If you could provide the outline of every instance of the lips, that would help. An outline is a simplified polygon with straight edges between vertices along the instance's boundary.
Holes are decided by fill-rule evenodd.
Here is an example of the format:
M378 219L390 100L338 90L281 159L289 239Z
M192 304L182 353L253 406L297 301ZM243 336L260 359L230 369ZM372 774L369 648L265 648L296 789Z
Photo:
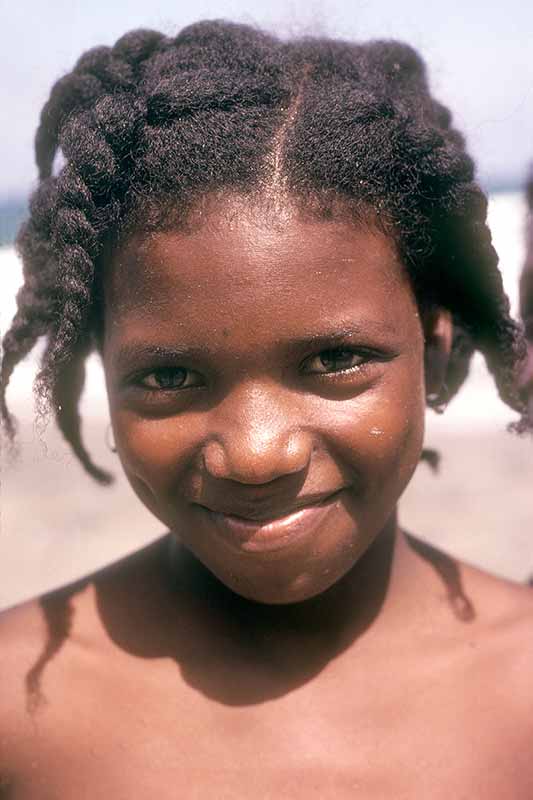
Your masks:
M256 509L254 516L245 516L227 511L220 511L201 506L203 514L217 536L225 541L228 545L241 551L254 552L271 552L300 543L304 540L313 538L318 529L339 504L340 490L326 495L321 495L314 498L308 498L293 506L274 513L270 510Z
M264 492L260 491L253 493L247 492L246 500L221 497L214 497L196 501L197 504L209 511L253 522L270 522L287 516L300 509L323 504L339 494L343 487L337 487L330 490L314 493L309 493L294 500L285 502L266 498Z

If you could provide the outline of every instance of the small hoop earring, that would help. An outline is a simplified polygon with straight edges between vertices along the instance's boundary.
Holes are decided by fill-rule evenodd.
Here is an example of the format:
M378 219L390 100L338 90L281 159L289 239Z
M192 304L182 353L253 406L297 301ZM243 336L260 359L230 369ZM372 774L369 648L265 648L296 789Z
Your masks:
M110 422L107 426L105 436L105 441L108 448L112 453L116 453L117 451L116 445L113 434L113 430Z
M427 402L434 411L439 414L444 413L449 402L449 391L446 383L443 383L439 392L428 393L426 398Z

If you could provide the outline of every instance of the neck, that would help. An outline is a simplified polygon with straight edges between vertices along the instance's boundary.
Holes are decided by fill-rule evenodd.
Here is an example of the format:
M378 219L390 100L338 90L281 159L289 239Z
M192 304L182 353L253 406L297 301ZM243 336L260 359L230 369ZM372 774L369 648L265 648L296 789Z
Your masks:
M245 637L251 630L255 639L259 629L278 635L284 631L299 632L303 635L310 632L315 636L321 631L329 637L344 631L355 639L376 623L385 614L395 615L399 613L398 604L404 605L409 591L412 554L403 534L398 528L396 515L393 515L379 536L349 572L331 588L317 596L292 605L266 605L250 601L235 594L221 583L174 539L170 540L167 556L173 587L204 607L208 615L237 620Z
M95 584L99 617L114 644L138 657L159 657L175 661L185 679L199 691L221 702L240 705L260 702L285 694L312 679L343 652L363 653L365 648L388 644L394 631L403 631L407 620L415 621L420 599L415 593L419 589L417 557L398 528L396 518L392 518L373 544L347 575L327 591L304 602L283 606L263 605L240 598L224 586L181 546L173 544L169 560L168 540L128 561L128 568L98 580Z

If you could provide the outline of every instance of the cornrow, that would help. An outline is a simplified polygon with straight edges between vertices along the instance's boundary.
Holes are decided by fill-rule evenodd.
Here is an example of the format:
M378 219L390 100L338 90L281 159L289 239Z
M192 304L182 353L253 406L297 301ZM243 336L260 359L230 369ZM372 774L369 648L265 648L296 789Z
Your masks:
M474 351L482 352L502 400L520 415L517 430L532 430L533 423L517 387L518 368L526 350L520 327L512 320L486 223L487 201L474 180L474 167L448 110L430 96L423 62L412 48L390 40L359 44L313 38L284 42L249 27L223 22L203 22L185 28L173 39L145 29L124 35L113 47L97 47L81 57L71 73L57 81L42 112L35 145L40 182L31 202L30 215L16 242L24 263L24 284L17 297L18 311L3 341L4 354L0 376L0 413L9 436L16 430L4 398L11 373L40 337L48 339L35 385L42 413L51 406L63 434L88 472L103 483L110 477L93 464L81 438L78 403L83 384L85 359L97 342L101 320L101 277L106 255L119 239L135 228L154 229L186 220L188 211L203 194L230 190L240 192L283 191L309 209L326 215L341 206L356 215L371 215L396 241L421 306L440 305L450 310L454 323L453 347L446 379L447 394L427 400L436 410L462 387ZM54 175L54 163L59 150L65 165Z

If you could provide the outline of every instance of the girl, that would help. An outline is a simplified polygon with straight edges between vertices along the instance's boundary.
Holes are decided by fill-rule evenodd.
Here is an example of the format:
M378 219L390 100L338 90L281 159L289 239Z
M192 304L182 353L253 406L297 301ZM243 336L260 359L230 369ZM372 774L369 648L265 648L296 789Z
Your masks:
M473 165L447 111L429 95L423 64L411 48L391 41L357 45L325 40L280 41L247 27L218 22L193 25L171 40L149 30L127 34L112 47L92 50L52 89L35 141L41 179L18 243L26 266L18 313L4 340L2 392L15 366L43 335L47 344L36 389L87 470L101 483L110 479L92 460L82 440L77 409L87 353L95 347L103 359L116 449L135 493L170 531L168 537L86 580L3 615L0 759L4 798L66 798L469 798L525 800L533 796L532 727L532 593L460 564L407 535L398 525L397 504L422 454L425 405L440 411L461 386L474 350L483 353L502 399L518 413L517 429L532 428L516 379L525 350L520 330L510 317L486 220L486 200L473 180ZM3 399L4 426L13 433L13 421Z

